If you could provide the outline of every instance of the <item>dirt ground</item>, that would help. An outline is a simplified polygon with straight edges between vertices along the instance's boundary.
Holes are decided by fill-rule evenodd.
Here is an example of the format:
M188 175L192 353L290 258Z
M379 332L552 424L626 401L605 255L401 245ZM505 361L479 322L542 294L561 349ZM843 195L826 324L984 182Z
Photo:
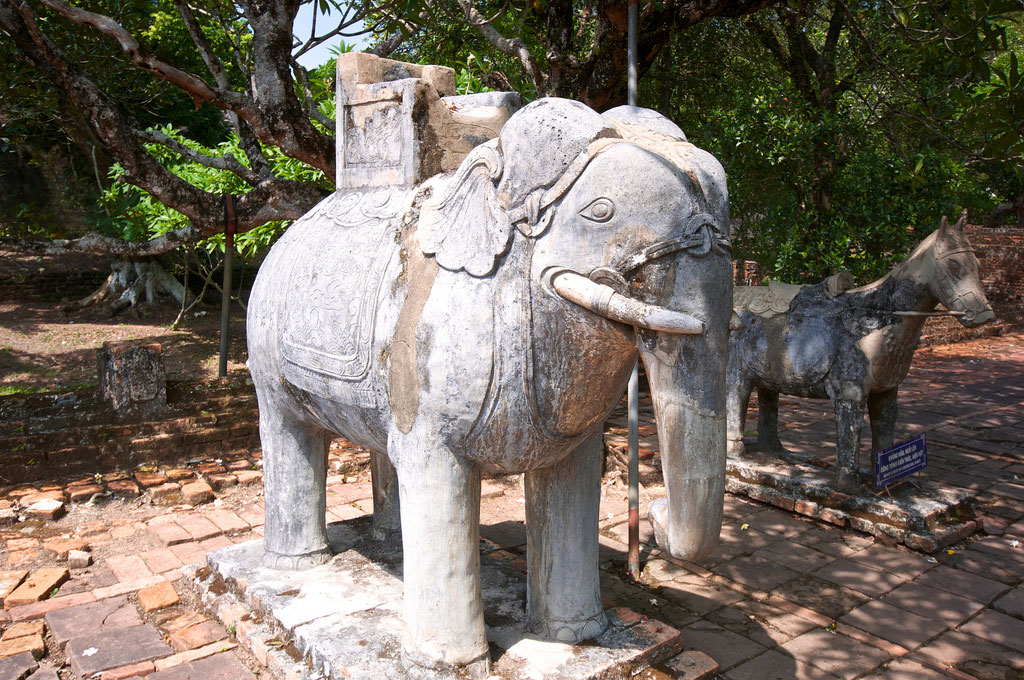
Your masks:
M93 386L97 381L96 349L106 342L140 340L162 343L168 380L216 378L218 368L220 335L220 306L212 304L199 304L187 315L177 329L170 327L180 311L179 303L170 298L110 317L95 309L66 312L60 310L61 297L41 285L44 280L82 272L93 272L100 283L109 268L109 258L79 254L41 257L0 250L0 281L16 282L15 295L0 296L0 396L7 394L62 391ZM244 311L235 303L231 312L229 355L229 371L243 369L246 358ZM74 298L83 297L90 291L69 290Z

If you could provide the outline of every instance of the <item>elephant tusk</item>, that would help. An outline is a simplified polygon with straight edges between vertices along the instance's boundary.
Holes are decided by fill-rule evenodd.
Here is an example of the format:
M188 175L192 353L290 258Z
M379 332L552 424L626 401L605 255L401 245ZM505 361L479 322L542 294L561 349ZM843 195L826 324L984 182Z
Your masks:
M698 335L705 333L705 326L703 322L685 313L646 303L621 295L609 286L594 281L576 272L562 269L553 271L549 279L551 287L562 297L599 315L621 323L649 330L680 334Z

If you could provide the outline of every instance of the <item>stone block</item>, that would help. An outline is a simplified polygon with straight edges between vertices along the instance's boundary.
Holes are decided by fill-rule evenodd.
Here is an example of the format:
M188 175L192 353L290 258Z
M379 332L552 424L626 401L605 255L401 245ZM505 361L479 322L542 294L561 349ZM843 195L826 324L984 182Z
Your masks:
M154 472L136 472L134 476L137 482L142 486L146 488L158 486L167 482L166 477L162 474Z
M99 676L99 680L131 680L148 676L156 669L152 661L145 661L105 671Z
M10 609L15 606L33 603L48 597L52 591L69 578L69 571L64 568L44 568L34 572L19 586L4 599L4 609Z
M227 629L214 621L205 621L199 624L182 629L171 634L168 640L175 651L183 651L205 646L227 637Z
M22 680L39 667L31 653L26 651L21 653L10 656L4 658L0 658L0 678L15 680Z
M4 604L8 595L20 585L28 574L28 570L5 570L0 572L0 605Z
M97 352L101 395L121 417L129 419L154 418L167 410L165 376L162 348L159 343L140 344L131 342L105 342Z
M45 645L42 635L36 634L29 636L0 641L0 658L12 656L25 652L30 652L34 659L40 659L45 653Z
M106 633L141 625L142 622L135 607L122 595L47 613L45 618L54 639L61 648L74 638L89 634Z
M698 650L689 650L669 659L664 665L675 674L675 680L702 680L713 677L719 668L718 663L708 655Z
M171 583L167 581L162 582L140 589L137 594L139 603L144 612L149 612L176 604L180 601L177 593Z
M194 680L200 678L204 680L238 680L242 678L251 678L253 674L242 664L234 654L226 653L218 653L201 659L191 661L163 670L159 670L151 675L147 676L147 680Z
M138 555L113 555L106 559L107 566L113 573L118 580L124 582L133 580L151 575L143 560Z
M207 479L212 488L218 490L232 486L237 485L238 481L236 475L229 473L214 473L207 475Z
M41 621L29 621L27 622L20 622L12 624L8 629L4 631L0 640L6 641L17 638L35 635L42 636L44 633L44 623Z
M116 496L135 498L140 494L139 486L133 481L128 480L117 480L107 482L107 488L109 492Z
M68 558L70 551L84 551L88 549L88 540L81 538L57 538L47 540L42 544L45 549L55 553L58 560L64 560Z
M145 624L108 632L89 633L71 640L66 645L65 652L75 674L80 678L87 678L104 671L167 656L173 651L163 640L156 628Z
M188 663L214 655L219 653L228 651L238 646L237 642L226 639L223 639L204 646L180 652L171 656L161 659L155 660L155 666L158 671Z
M66 510L64 502L53 498L43 498L36 501L23 510L23 514L32 519L51 521L63 516Z
M96 484L88 484L78 486L68 487L67 493L70 503L82 503L90 501L94 494L102 493L104 490L103 486Z
M245 486L248 485L261 483L263 475L262 472L253 470L240 470L235 472L235 476L239 485Z
M49 664L41 664L39 668L29 676L26 680L61 680L58 675L57 670Z
M515 93L491 93L441 99L446 95L454 95L454 71L446 67L417 65L381 58L365 53L347 53L339 56L337 64L338 84L337 111L338 128L336 184L339 190L369 187L408 186L439 173L454 169L474 146L495 136L520 103Z
M212 488L203 480L196 481L182 485L181 490L182 501L187 504L195 506L213 500L214 496Z

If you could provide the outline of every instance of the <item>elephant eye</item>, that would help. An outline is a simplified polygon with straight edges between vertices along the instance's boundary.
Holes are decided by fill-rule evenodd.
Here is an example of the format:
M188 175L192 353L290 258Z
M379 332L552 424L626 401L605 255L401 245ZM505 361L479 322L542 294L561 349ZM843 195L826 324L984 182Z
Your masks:
M611 200L602 197L594 200L578 212L581 216L593 222L602 223L606 222L612 218L614 214L614 205Z

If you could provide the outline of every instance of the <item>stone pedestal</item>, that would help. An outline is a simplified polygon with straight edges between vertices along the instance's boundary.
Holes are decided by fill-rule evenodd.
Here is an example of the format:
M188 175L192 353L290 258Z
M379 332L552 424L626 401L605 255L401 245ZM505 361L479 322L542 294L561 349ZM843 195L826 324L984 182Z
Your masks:
M727 460L726 490L736 495L741 495L838 526L847 526L872 535L896 540L915 550L930 553L963 540L979 529L972 507L973 497L965 491L945 486L935 481L920 479L876 494L865 488L858 493L845 493L834 489L832 473L792 455L784 457L752 451L730 456ZM871 471L861 470L861 475L866 478Z
M193 572L190 579L204 608L228 626L235 626L237 637L274 676L339 680L446 680L455 676L404 665L401 654L402 562L400 543L371 541L369 517L328 525L329 540L336 555L329 564L303 571L273 570L261 566L263 547L261 539L209 552L207 566ZM628 677L681 651L679 631L621 607L606 610L612 625L604 635L577 647L541 639L525 630L526 588L523 559L498 549L481 557L481 578L488 640L492 651L492 677L507 679L557 678L567 680Z
M520 96L512 91L456 96L454 70L447 67L406 63L378 57L372 54L352 52L340 55L337 62L337 117L338 125L336 186L339 191L381 187L408 187L439 173L454 170L474 146L495 137L511 115L520 105Z
M120 417L127 419L146 419L163 414L167 408L165 373L161 344L115 343L106 342L97 352L100 395L108 401Z

